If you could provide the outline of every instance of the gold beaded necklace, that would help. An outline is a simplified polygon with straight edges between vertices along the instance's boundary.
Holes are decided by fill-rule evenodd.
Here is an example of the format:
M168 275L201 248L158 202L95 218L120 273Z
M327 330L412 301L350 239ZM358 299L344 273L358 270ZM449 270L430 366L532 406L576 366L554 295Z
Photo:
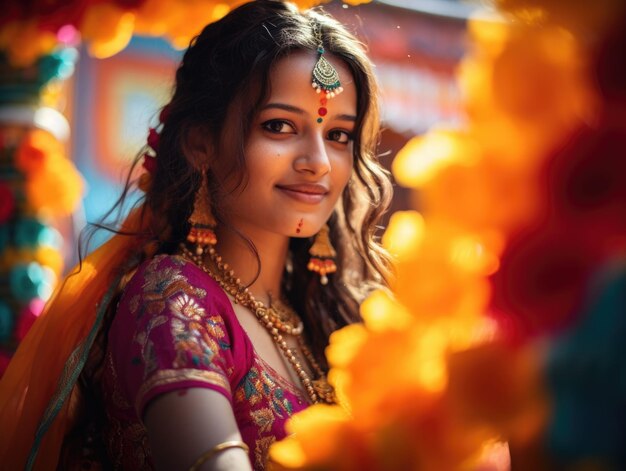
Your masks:
M329 384L323 371L306 345L302 334L303 330L303 324L293 309L281 302L277 302L270 297L269 307L256 299L247 287L243 286L240 279L236 277L233 270L225 263L212 246L207 251L209 258L216 270L211 270L206 266L202 257L202 253L194 254L182 243L181 250L184 256L192 261L206 273L217 281L225 292L232 296L235 303L243 306L253 312L259 321L266 329L281 352L291 365L307 393L311 403L335 403L335 396L333 387ZM282 334L295 336L301 352L315 374L317 379L312 379L302 365L296 354L298 350L289 348Z

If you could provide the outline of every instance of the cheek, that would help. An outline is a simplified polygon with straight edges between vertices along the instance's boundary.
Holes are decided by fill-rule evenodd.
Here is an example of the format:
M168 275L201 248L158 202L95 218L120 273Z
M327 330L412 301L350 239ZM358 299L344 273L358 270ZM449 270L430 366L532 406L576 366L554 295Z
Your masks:
M346 158L344 155L343 159L339 160L335 165L333 169L334 171L334 181L335 185L341 194L351 177L353 172L353 158Z

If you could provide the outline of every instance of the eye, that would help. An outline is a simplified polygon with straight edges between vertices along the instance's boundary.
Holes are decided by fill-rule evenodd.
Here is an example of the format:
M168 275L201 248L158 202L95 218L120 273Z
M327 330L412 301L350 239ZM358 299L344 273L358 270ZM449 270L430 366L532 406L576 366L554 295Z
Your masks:
M276 119L266 121L261 124L262 128L267 131L274 134L286 134L295 133L295 129L293 125L287 121Z
M336 142L342 144L347 144L353 140L352 134L346 131L337 129L335 130L331 130L328 134L328 139Z

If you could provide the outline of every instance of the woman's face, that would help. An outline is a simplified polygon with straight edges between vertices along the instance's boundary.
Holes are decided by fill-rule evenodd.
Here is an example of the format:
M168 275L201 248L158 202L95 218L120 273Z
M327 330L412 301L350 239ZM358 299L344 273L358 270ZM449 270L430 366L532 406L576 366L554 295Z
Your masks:
M270 95L253 122L245 148L245 158L248 176L248 184L224 196L219 202L223 217L236 228L252 238L258 230L298 237L307 237L315 234L329 218L351 175L353 166L353 146L352 137L356 117L357 93L351 73L342 61L330 55L323 56L337 69L344 92L326 101L327 114L318 122L321 96L311 87L312 71L318 56L313 52L297 51L277 62L270 73Z

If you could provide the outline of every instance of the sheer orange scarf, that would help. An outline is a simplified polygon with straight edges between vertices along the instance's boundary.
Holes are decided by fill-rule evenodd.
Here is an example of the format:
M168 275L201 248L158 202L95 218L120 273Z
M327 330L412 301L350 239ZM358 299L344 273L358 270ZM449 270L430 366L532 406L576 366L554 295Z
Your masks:
M114 293L121 277L120 268L128 258L139 250L142 238L137 236L117 235L85 258L80 269L76 266L58 288L44 310L20 345L0 382L0 421L2 432L0 442L0 470L45 469L56 469L62 444L69 422L69 397L83 366L101 322L109 300ZM148 213L141 207L134 210L122 225L122 233L144 234L149 222Z

